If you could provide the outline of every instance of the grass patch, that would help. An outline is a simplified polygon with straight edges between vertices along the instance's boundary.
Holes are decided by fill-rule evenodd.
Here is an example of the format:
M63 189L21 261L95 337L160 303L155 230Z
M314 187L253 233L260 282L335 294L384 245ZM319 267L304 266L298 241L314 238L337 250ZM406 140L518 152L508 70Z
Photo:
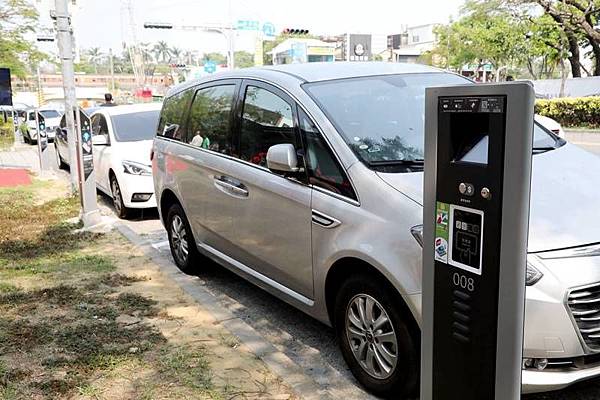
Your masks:
M213 377L209 363L206 358L206 354L202 348L194 349L181 347L177 348L165 350L159 360L159 372L162 376L170 381L175 381L182 385L208 394L214 391Z
M123 313L131 315L150 317L158 315L158 309L155 307L157 302L151 299L132 293L121 293L117 298L117 308Z

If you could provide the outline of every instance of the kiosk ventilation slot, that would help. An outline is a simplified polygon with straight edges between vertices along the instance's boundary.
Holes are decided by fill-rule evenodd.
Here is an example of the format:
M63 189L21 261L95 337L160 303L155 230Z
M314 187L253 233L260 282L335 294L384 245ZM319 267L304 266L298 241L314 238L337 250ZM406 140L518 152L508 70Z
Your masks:
M600 283L595 285L577 289L570 292L568 298L568 305L574 319L581 335L585 343L591 350L600 351Z
M458 290L454 290L453 313L452 335L455 340L464 343L470 342L470 332L471 330L469 324L471 320L470 314L471 306L467 303L472 297L468 294Z

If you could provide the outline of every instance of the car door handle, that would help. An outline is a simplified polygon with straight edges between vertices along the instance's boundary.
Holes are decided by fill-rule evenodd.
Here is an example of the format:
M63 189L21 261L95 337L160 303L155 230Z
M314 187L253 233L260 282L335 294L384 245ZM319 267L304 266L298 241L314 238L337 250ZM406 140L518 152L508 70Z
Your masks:
M215 176L214 181L215 185L223 189L227 192L229 192L235 195L243 197L247 197L249 193L245 185L242 183L232 178L225 176Z

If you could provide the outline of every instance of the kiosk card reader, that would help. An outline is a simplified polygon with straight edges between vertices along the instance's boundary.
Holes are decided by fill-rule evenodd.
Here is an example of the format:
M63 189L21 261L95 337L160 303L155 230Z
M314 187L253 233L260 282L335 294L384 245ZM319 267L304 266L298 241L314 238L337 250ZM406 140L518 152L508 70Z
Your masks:
M480 400L484 399L515 400L520 398L525 285L532 147L534 93L531 84L518 82L506 84L484 84L429 88L426 92L425 144L424 229L422 310L423 316L421 398L425 400Z

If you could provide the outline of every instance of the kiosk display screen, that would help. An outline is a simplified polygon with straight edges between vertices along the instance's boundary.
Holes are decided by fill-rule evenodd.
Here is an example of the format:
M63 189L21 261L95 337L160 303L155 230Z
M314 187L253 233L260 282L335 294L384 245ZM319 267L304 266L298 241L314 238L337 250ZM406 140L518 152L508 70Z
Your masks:
M450 224L449 263L454 266L481 275L482 255L481 246L483 239L483 225L484 215L483 211L454 205L450 205L450 212L451 217Z
M11 80L10 69L6 68L0 68L0 105L13 106L12 101Z

